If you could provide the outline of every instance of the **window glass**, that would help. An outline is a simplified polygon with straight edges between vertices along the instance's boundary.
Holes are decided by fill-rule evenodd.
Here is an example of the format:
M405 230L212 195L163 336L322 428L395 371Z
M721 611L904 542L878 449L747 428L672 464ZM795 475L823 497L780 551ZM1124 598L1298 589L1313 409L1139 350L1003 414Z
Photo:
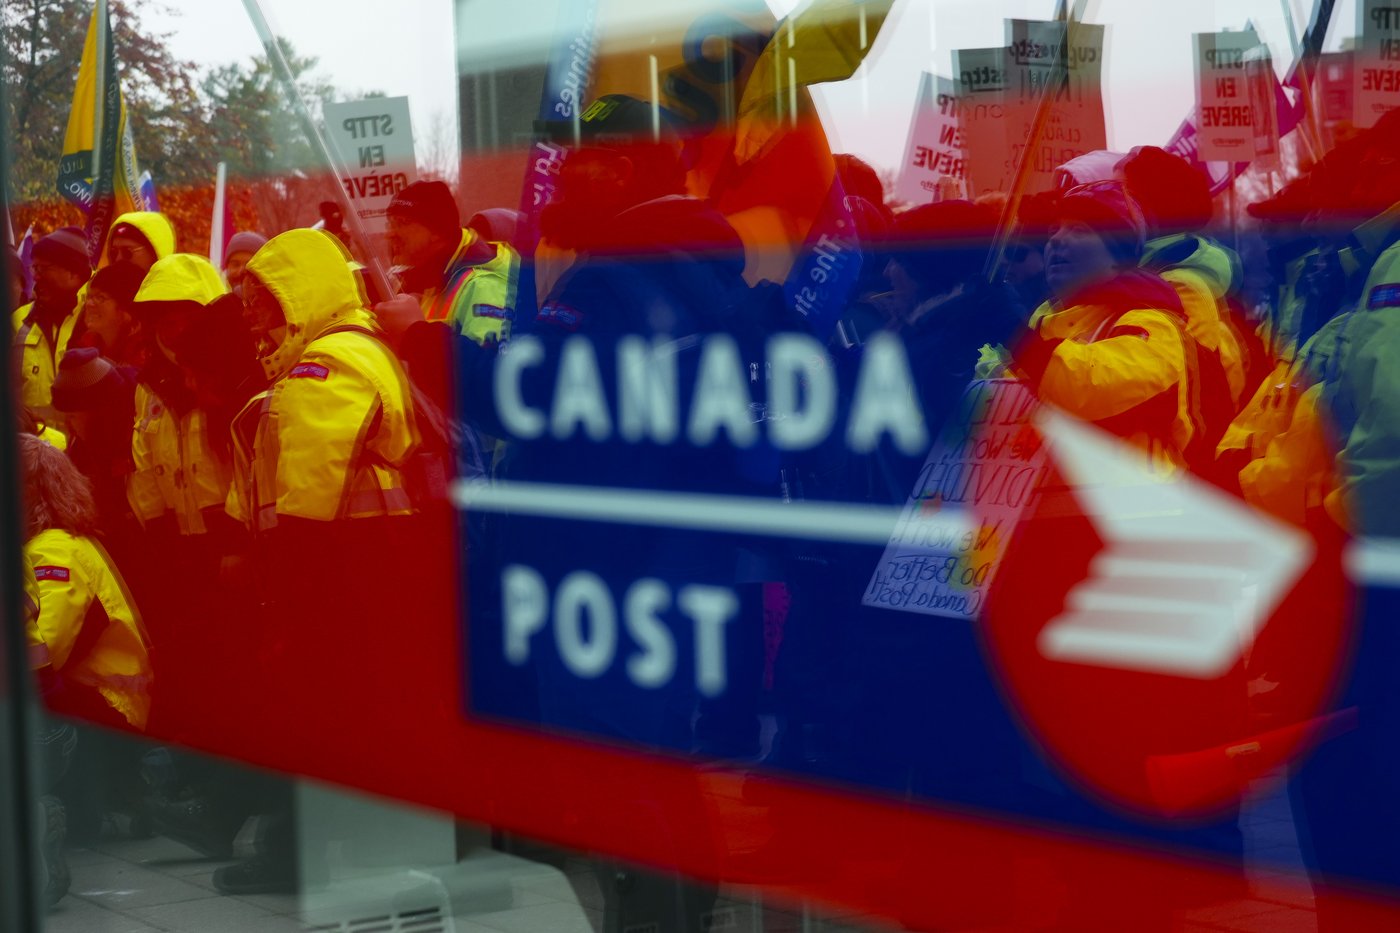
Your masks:
M1396 913L1391 624L1396 574L1395 340L1400 340L1399 9L1382 2L833 0L426 0L417 4L45 0L4 6L10 382L19 475L6 489L6 556L32 606L5 619L30 673L11 685L40 713L0 785L32 818L0 883L37 892L35 916L0 919L23 930L373 930L1388 929Z

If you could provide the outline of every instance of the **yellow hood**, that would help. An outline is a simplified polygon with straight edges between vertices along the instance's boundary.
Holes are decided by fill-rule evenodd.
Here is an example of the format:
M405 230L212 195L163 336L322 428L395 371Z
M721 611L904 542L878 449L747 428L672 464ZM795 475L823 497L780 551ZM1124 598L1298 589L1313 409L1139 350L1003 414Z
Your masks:
M172 225L164 215L159 213L141 211L122 214L113 221L109 231L122 224L128 224L138 229L150 243L159 261L175 253L175 236ZM98 268L107 266L110 261L108 253L110 238L104 245Z
M360 282L350 266L351 256L336 237L319 230L299 228L278 235L261 247L249 261L246 270L266 286L280 306L287 323L286 337L277 348L262 359L264 370L271 379L279 379L300 357L307 344L332 327L350 325L378 331L376 321L366 309L367 299Z
M138 303L153 302L193 301L206 305L227 292L226 286L218 272L205 258L194 254L177 253L158 260L147 274L134 300Z

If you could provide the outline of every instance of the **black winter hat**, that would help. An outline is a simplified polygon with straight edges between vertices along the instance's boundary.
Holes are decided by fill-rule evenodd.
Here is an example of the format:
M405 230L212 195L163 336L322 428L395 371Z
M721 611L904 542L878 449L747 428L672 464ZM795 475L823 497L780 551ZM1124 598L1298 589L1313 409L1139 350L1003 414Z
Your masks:
M58 370L51 388L53 407L59 411L72 412L91 411L119 401L128 388L128 380L119 368L93 347L80 347L66 351L60 359Z
M94 275L89 286L89 291L99 291L107 295L122 305L129 305L134 299L145 277L145 273L139 267L127 262L117 262L98 270Z
M388 214L418 223L438 234L451 237L459 236L461 228L458 206L450 188L442 181L417 181L407 186L394 195L387 210Z
M36 241L33 252L33 259L50 262L74 273L86 277L92 272L88 257L86 241L80 230L74 227L63 227Z

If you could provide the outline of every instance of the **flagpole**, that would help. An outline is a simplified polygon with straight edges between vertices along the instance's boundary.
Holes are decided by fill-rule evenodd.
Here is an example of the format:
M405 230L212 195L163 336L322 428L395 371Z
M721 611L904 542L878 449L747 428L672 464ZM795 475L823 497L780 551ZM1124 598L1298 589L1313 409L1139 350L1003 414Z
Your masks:
M223 223L226 195L226 162L220 161L217 166L215 195L210 229L209 256L210 263L217 269L223 269L224 236Z
M374 281L381 295L392 296L397 294L354 206L340 181L348 172L327 137L321 123L314 119L309 108L296 86L295 78L283 53L279 36L270 25L260 0L243 0L245 8L264 47L269 60L284 85L284 89L306 126L314 147L319 153L324 165L333 172L335 196L341 207L343 216L351 228L352 236L363 244L366 250L366 272Z
M96 0L93 14L97 19L95 50L95 72L94 127L91 166L91 176L94 180L94 194L96 181L101 175L102 148L107 89L106 85L107 69L108 15L107 0Z

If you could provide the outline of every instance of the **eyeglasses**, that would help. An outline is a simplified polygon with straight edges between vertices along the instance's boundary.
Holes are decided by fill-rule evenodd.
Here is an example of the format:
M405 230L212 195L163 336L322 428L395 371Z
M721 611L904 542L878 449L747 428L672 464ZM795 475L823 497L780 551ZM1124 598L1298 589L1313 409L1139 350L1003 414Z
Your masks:
M109 248L109 254L112 260L118 262L129 261L135 258L139 254L147 254L151 253L151 249L144 245L140 245L120 246L114 245Z

